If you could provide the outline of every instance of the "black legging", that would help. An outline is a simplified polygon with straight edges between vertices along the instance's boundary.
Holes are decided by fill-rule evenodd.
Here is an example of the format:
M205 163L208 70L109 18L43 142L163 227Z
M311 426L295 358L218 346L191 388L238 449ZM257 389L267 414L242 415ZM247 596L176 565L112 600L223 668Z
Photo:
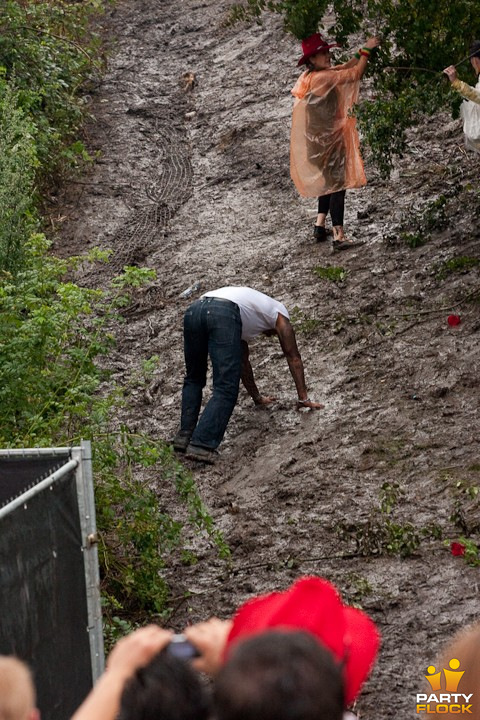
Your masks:
M333 226L343 226L344 222L344 213L345 189L334 193L321 196L318 199L318 213L326 214L330 211L331 218Z

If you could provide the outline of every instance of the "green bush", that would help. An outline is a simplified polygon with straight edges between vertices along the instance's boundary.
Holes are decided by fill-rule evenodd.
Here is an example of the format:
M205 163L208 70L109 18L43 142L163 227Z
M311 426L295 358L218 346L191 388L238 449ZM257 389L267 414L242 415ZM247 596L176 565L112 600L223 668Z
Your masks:
M440 263L436 268L436 278L439 280L444 280L449 275L455 273L466 273L480 265L480 258L467 256L458 256Z
M199 495L191 474L175 459L171 448L144 435L134 433L125 425L119 431L96 436L94 447L94 463L97 480L96 487L97 520L100 531L99 555L102 568L102 591L106 599L105 611L109 626L114 626L119 619L140 622L156 615L164 619L169 615L169 589L162 573L168 560L177 563L190 564L196 562L195 554L188 547L188 528L211 538L221 557L229 557L229 550L225 545ZM161 498L167 484L174 487L187 508L187 516L182 520L173 518L164 508ZM158 483L146 480L140 470L154 466Z
M23 110L18 107L17 96L0 74L0 278L2 273L14 273L21 267L24 260L23 243L38 226L33 196L38 165L34 136L34 126Z
M131 302L135 288L155 278L153 270L126 267L122 276L115 278L110 289L104 292L79 287L65 278L79 262L86 262L87 258L57 259L48 254L48 241L43 234L34 234L25 246L25 267L14 277L4 272L0 284L0 445L22 447L77 444L81 438L91 439L94 459L96 501L105 614L109 638L134 622L143 621L153 614L165 617L169 610L169 589L162 574L167 558L175 552L182 562L195 562L195 555L187 546L187 530L210 538L221 557L228 557L229 551L201 499L193 478L173 456L171 449L162 442L130 430L127 425L118 425L116 418L125 405L125 390L108 383L108 389L100 391L109 377L102 365L114 341L108 329L119 321L118 310ZM173 518L162 503L160 494L167 484L174 488L185 508L183 520ZM153 364L151 358L128 389L147 380ZM160 488L145 480L144 469L154 467ZM94 250L90 259L103 259L104 254Z
M76 263L76 259L66 261L57 259L47 253L49 243L43 234L33 234L23 246L23 266L14 277L5 271L0 278L0 443L29 446L68 434L75 418L88 416L101 375L94 361L99 354L105 354L111 342L111 336L96 331L96 326L104 325L105 319L93 313L98 310L103 297L101 292L80 287L63 279L66 272Z
M367 520L361 524L351 525L343 521L338 524L337 532L343 540L354 540L356 553L363 556L376 555L393 555L405 558L414 554L424 540L438 540L442 538L442 532L440 527L436 525L431 525L427 527L418 527L411 522L399 523L395 522L392 517L400 500L404 494L403 488L396 482L392 483L384 482L381 488L378 506L373 507Z
M339 284L343 282L347 278L348 274L347 270L340 266L331 266L325 267L321 266L317 266L312 270L319 278L323 279Z
M93 14L100 11L103 3L98 0L85 0L81 3L70 4L59 0L48 0L32 2L23 2L19 0L4 0L0 20L0 63L7 81L17 96L17 104L33 121L38 156L44 173L56 168L62 149L80 126L84 116L84 107L81 94L86 82L97 72L99 39L92 31L90 20Z

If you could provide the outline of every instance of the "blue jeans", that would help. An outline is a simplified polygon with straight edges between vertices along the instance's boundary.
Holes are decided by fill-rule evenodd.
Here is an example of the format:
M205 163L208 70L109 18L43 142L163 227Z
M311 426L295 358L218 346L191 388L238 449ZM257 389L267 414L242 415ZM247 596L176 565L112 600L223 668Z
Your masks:
M237 401L241 371L242 350L241 341L242 326L239 308L235 303L224 299L212 297L204 297L194 302L186 311L184 318L184 348L186 371L182 394L181 433L191 433L190 444L215 450L221 442ZM199 419L203 389L206 383L208 355L210 356L213 372L213 392Z

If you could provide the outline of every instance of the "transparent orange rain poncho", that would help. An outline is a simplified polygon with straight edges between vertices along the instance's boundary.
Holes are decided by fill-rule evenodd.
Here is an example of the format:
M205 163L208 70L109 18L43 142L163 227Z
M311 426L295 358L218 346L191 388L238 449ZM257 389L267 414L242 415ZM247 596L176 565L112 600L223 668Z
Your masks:
M355 67L344 69L329 69L302 73L292 91L295 98L292 120L290 155L290 167L291 177L299 193L306 197L316 197L349 188L361 187L366 184L366 179L359 147L359 140L354 117L349 116L349 112L357 101L362 71L357 64Z

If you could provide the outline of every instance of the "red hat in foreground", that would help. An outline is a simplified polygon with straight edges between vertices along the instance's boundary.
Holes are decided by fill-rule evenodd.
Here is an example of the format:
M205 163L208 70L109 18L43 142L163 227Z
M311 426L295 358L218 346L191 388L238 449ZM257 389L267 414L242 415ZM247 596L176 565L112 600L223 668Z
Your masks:
M315 33L302 41L302 47L303 57L297 62L298 66L305 64L310 57L318 52L327 51L334 47L339 47L338 43L327 43L320 33Z
M306 577L298 580L287 590L257 597L247 602L239 608L233 619L233 625L228 637L225 652L226 658L238 641L271 629L301 630L311 633L328 649L332 652L336 660L344 665L345 704L349 705L356 698L374 663L380 642L380 635L373 621L361 610L344 605L336 588L326 580L315 577Z

